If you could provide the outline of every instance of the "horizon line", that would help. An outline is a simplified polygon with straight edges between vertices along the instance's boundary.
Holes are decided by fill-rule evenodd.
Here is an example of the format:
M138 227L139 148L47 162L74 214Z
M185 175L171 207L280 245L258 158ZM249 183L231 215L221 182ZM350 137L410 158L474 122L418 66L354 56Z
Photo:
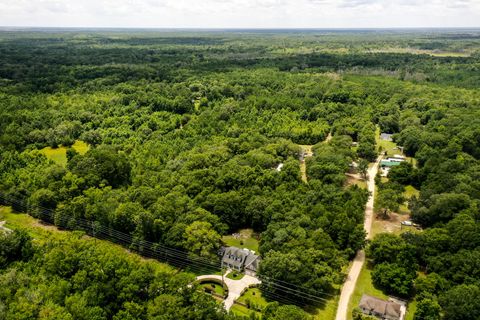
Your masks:
M6 26L0 25L0 30L3 29L101 29L134 30L199 30L203 31L228 30L301 30L313 30L311 31L320 30L370 30L480 30L480 26L474 27L463 26L449 27L427 26L390 27L161 27L139 26L126 27L110 26Z

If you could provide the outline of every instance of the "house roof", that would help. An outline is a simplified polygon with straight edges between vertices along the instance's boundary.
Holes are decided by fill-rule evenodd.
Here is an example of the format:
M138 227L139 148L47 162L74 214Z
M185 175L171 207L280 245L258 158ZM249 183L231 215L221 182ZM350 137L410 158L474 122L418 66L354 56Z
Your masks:
M251 270L255 271L258 269L258 265L260 260L260 257L256 255L248 249L243 249L235 247L227 247L224 251L222 261L223 263L230 264L234 266L239 268L246 267Z
M393 135L394 134L382 133L380 135L380 139L382 140L389 141L393 141L392 137Z
M401 315L401 305L397 303L390 301L386 301L369 295L363 294L359 304L359 306L361 309L376 313L391 318L399 319Z
M380 164L382 166L390 167L395 166L401 165L400 164L401 162L400 161L396 161L382 160Z

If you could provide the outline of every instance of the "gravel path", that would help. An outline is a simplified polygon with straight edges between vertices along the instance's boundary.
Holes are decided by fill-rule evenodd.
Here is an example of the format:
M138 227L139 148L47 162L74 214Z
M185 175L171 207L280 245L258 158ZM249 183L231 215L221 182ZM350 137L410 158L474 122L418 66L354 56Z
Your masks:
M349 300L354 290L360 272L365 261L365 254L364 250L359 251L354 259L345 282L342 288L335 320L346 320L347 318ZM364 228L367 234L367 239L369 239L370 235L373 217L374 212L373 212L375 189L375 178L382 157L380 155L373 166L369 169L368 174L369 179L368 182L368 190L371 194L366 205Z

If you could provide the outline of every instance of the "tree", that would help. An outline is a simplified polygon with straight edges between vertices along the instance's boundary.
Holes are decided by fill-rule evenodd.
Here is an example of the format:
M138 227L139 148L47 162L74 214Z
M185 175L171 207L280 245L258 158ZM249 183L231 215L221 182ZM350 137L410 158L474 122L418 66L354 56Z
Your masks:
M388 175L389 180L393 182L397 182L403 185L410 185L418 186L417 179L417 172L411 163L404 161L398 166L392 167L389 172Z
M413 281L416 277L416 273L415 270L405 268L395 263L382 263L375 266L372 272L372 280L374 284L380 288L384 289L387 293L392 294L398 295L403 297L407 297L411 294L413 286Z
M304 311L298 307L291 305L284 305L280 306L277 301L273 303L269 303L264 310L263 315L264 320L281 320L285 319L300 320L308 320L313 318Z
M214 230L209 222L196 221L191 224L185 229L185 248L191 252L197 255L205 257L210 257L216 255L216 250L219 249L221 236Z
M437 301L432 299L422 299L424 300L420 300L417 304L417 308L414 315L414 320L440 320L441 318L441 308Z
M402 251L406 249L406 245L404 240L398 236L394 234L388 233L381 233L376 235L367 248L367 256L374 261L375 264L378 264L386 262L391 263L395 262L397 259L397 255Z
M118 187L130 183L131 166L125 154L121 152L118 152L113 148L109 146L101 146L99 147L90 149L85 155L75 155L68 163L68 168L74 173L82 177L84 177L88 184L92 186L106 183L114 187Z
M367 175L368 171L369 163L368 161L364 159L360 159L359 163L358 164L358 169L363 178L363 179L367 179Z
M31 237L24 231L20 231L16 230L12 232L5 232L0 229L0 268L3 268L13 261L29 259L33 255L34 251L31 241Z
M367 142L359 142L359 146L357 150L357 155L360 157L372 162L375 161L376 157L377 157L377 153L375 150L375 146L373 143Z
M480 298L480 288L475 285L460 285L451 289L440 297L440 304L443 308L445 320L476 320L480 318Z
M380 212L380 214L383 219L387 219L389 216L389 212L394 211L398 211L400 203L404 200L402 194L399 194L398 191L391 189L380 189L378 193L377 199L376 201L377 207Z

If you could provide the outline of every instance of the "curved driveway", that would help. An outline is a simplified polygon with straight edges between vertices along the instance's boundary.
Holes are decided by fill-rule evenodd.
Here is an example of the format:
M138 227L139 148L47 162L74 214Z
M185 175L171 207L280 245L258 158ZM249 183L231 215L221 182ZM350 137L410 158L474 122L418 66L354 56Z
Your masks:
M226 277L228 271L223 278L223 280L228 288L228 295L224 302L224 306L227 311L230 309L236 299L238 299L245 289L251 286L260 284L262 282L254 276L244 275L243 279L237 280L233 280ZM215 279L221 282L223 277L219 275L203 275L205 276L200 276L195 279L198 280L202 280Z

